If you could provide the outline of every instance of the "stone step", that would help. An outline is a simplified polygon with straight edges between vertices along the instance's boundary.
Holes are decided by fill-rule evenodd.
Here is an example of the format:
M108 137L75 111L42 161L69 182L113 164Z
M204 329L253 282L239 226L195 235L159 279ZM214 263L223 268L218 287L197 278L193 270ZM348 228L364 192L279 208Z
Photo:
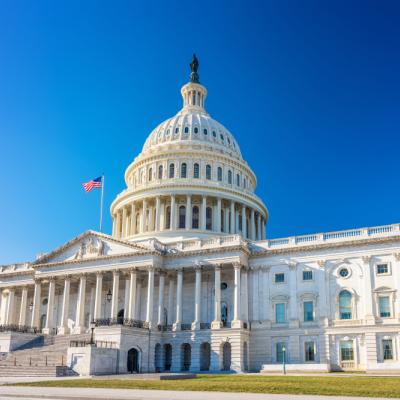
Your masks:
M50 366L32 367L26 366L22 368L20 367L15 367L9 366L5 367L0 365L0 376L24 376L28 377L43 376L68 376L75 375L75 373L65 366Z

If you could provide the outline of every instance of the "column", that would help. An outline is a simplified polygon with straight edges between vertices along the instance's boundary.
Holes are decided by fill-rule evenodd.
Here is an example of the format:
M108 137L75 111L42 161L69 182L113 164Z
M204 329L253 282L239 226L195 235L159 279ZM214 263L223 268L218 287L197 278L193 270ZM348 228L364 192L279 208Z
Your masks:
M135 319L141 320L141 301L142 295L141 297L142 291L142 279L140 278L140 274L138 274L136 294L135 301L135 312L134 310L135 315Z
M222 200L221 198L217 198L217 204L216 221L216 225L215 231L219 233L221 232L221 228L222 206Z
M260 283L259 276L259 267L255 266L257 267L254 267L252 272L253 280L253 318L251 318L255 321L260 321L260 312L259 307L260 303L259 292L259 287Z
M229 207L226 207L225 210L225 218L224 229L224 233L230 233L229 224Z
M251 240L255 240L255 213L254 209L251 209L251 214L250 225L251 223L250 230L250 236Z
M174 280L172 276L170 274L169 278L168 297L168 322L167 320L168 325L171 325L173 323L174 319L173 320L174 312L173 306L174 304Z
M76 321L74 329L74 333L76 334L80 334L85 332L86 331L86 327L84 326L85 318L84 312L85 308L85 302L86 280L86 275L82 274L80 277L79 289L78 294L76 314Z
M7 300L6 323L6 325L10 325L14 324L14 310L15 294L15 290L14 288L10 288Z
M214 268L214 282L215 280L214 287L215 294L214 297L214 320L212 321L211 328L214 329L219 329L222 327L221 314L221 266L217 264Z
M45 327L43 330L44 335L45 334L50 334L53 332L54 324L54 310L55 288L55 281L52 277L49 282L48 296L47 311Z
M128 236L127 227L127 208L125 207L123 207L122 212L122 237L125 238Z
M176 200L175 195L171 195L171 199L170 214L170 230L176 230Z
M153 213L154 207L152 206L149 207L148 220L148 231L154 231L154 224Z
M200 229L202 230L206 230L206 214L207 202L207 198L206 196L202 196L202 200L201 215L201 221Z
M248 303L248 273L247 269L244 269L241 278L242 282L241 286L242 290L242 294L241 305L242 303L241 312L242 314L241 319L246 322L248 322L249 318L248 317L248 308L249 310Z
M19 326L25 326L26 324L27 303L28 288L23 286L22 291L20 309L19 322Z
M102 290L103 272L97 272L96 275L96 286L95 299L94 318L95 320L101 318L102 300Z
M131 270L129 284L130 284L129 291L129 295L128 318L131 319L138 319L136 311L136 301L137 279L137 271L135 270Z
M289 304L289 327L294 328L298 328L299 326L298 310L297 295L296 297L297 289L297 262L289 262L289 291L290 295Z
M117 212L116 217L116 229L115 236L118 238L122 237L121 236L121 213L119 212Z
M93 322L94 320L94 315L95 297L95 286L92 286L90 289L90 309L89 322Z
M177 285L176 306L176 320L172 329L176 331L181 329L182 317L182 302L183 280L183 271L182 269L178 269L177 274Z
M165 274L162 270L159 275L159 284L158 305L158 319L157 323L159 326L164 325L164 317L163 319L164 313L164 296L165 278Z
M257 220L257 240L261 240L261 215L262 214L258 213Z
M201 267L202 266L198 265L195 268L195 315L194 320L191 327L192 330L196 330L200 329L201 315L201 296L202 276Z
M266 240L265 226L266 222L264 218L262 218L261 229L261 236L262 234L261 240Z
M262 304L264 305L263 310L264 310L262 318L269 326L271 323L271 319L270 312L271 314L270 295L270 284L269 275L270 267L268 266L264 266L261 270L262 279L263 285L262 283L263 288L262 293Z
M125 281L124 302L124 318L128 319L129 317L130 319L129 313L129 309L130 291L130 279L128 275L124 273Z
M230 232L231 234L235 234L235 217L236 219L235 212L235 204L232 200L231 202L230 209Z
M146 321L149 325L150 330L152 326L153 316L153 306L154 284L154 267L150 267L148 270L148 280L147 295L146 316Z
M147 204L147 200L145 199L143 199L142 208L142 215L140 223L140 229L141 233L144 233L146 230L146 220Z
M118 308L119 288L119 271L113 271L113 287L112 294L111 315L111 319L116 319L118 316Z
M394 253L392 259L393 261L392 266L392 270L394 282L394 289L396 289L398 294L400 291L400 253ZM400 317L400 296L396 294L395 299L394 310L393 317L395 317L398 321Z
M155 216L155 231L160 231L160 226L161 208L161 200L160 196L158 196L156 197Z
M240 286L241 282L240 283L241 276L240 271L241 273L241 266L239 263L235 263L234 266L234 312L232 324L232 328L241 328L242 324L242 321L240 320L241 310L240 298L241 288Z
M371 257L367 256L361 258L363 262L364 290L364 295L365 293L364 304L365 307L364 316L366 324L375 324L375 319L373 307L372 287L371 280L371 270L370 263Z
M186 219L185 224L186 230L190 230L191 229L192 217L192 204L191 199L192 199L191 195L187 195L186 202Z
M237 234L241 234L240 230L239 229L239 219L240 217L239 210L236 210L235 208L235 222L236 226L235 233Z
M66 276L64 283L64 290L63 294L62 311L60 328L58 332L60 334L65 334L69 333L68 323L69 309L70 287L70 278Z
M247 231L247 227L246 210L246 206L244 205L242 205L242 237L245 238L248 236Z
M115 237L116 237L116 216L114 213L112 216L112 236Z
M40 320L40 313L41 293L41 283L38 279L37 281L36 279L34 287L34 292L33 305L32 314L31 327L34 328L39 328Z
M158 230L163 231L165 228L165 206L166 208L165 202L163 202L161 203L160 216L160 229Z
M134 201L131 205L131 217L130 235L133 235L137 233L135 230L136 226L136 207Z

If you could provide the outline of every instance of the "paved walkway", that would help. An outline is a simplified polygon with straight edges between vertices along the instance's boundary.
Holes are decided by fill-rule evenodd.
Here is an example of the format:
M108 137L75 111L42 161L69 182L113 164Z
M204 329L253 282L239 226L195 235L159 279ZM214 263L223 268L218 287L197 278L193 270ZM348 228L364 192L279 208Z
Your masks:
M320 396L300 395L255 394L245 393L196 392L149 390L121 389L73 388L13 387L0 386L0 400L8 400L12 399L29 400L45 399L50 400L74 400L78 399L87 400L91 399L98 400L108 399L117 400L189 400L205 400L209 399L216 400L316 400L359 400L368 398L355 397Z

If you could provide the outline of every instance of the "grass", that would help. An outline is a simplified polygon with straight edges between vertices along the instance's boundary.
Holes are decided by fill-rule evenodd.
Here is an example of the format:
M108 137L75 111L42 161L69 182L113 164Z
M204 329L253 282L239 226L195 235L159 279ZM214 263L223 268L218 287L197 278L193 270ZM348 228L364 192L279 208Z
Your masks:
M270 376L248 375L221 375L198 375L197 379L171 381L123 379L78 379L15 384L19 386L58 387L107 388L130 389L151 389L162 390L195 391L240 392L259 393L323 395L381 397L400 398L400 378L394 377L381 377L345 376L341 377L317 376Z

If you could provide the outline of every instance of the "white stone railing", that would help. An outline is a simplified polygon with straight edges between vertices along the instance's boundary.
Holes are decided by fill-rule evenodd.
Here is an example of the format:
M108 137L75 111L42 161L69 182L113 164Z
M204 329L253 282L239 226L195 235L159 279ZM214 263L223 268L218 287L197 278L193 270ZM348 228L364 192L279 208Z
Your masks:
M188 251L198 249L207 248L211 248L226 245L237 245L244 244L245 242L240 235L230 235L228 236L218 236L206 238L196 239L173 243L168 244L168 248L175 247L179 248L179 250Z
M340 231L314 234L273 239L267 240L259 244L263 247L271 248L299 246L303 245L342 242L372 238L387 237L400 235L400 224L394 224L388 225L374 227Z

